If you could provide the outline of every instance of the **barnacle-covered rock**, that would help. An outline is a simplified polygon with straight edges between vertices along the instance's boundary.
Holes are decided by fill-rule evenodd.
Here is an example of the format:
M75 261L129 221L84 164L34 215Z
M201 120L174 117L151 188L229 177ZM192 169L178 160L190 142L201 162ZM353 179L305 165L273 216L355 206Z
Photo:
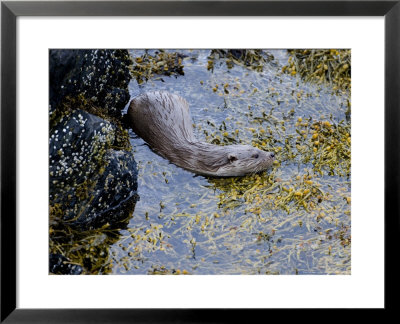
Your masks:
M131 152L113 149L116 138L115 133L115 126L109 122L81 110L76 110L70 115L61 119L50 135L49 143L50 147L49 165L50 183L50 206L58 209L50 209L50 218L57 218L57 220L72 226L78 225L84 228L92 228L116 221L122 217L126 218L125 207L132 199L136 201L137 181L137 168L136 163ZM51 212L61 210L62 212Z
M55 274L60 274L77 275L81 274L83 271L82 267L79 265L74 264L69 261L65 256L58 254L50 254L49 259L49 272Z
M122 110L128 102L130 97L128 89L128 85L131 78L129 68L132 64L132 60L127 50L89 50L55 49L49 51L50 87L50 115L56 112L61 113L63 109L69 108L61 105L64 99L68 97L73 98L81 94L87 101L106 111L109 116L120 116Z

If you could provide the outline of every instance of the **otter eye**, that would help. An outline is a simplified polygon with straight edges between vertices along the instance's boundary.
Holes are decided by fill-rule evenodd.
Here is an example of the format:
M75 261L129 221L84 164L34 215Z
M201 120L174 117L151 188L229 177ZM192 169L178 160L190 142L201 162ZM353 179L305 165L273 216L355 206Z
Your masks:
M228 157L228 161L232 163L233 162L237 160L237 157L235 155L231 154L229 154Z
M259 154L254 154L252 157L257 159L259 156Z

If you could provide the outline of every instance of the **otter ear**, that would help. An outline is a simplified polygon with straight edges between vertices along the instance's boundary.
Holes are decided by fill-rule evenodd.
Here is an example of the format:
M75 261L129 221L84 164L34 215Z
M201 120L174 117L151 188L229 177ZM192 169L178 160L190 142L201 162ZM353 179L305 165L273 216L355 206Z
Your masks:
M232 153L229 153L228 155L228 159L230 163L231 163L237 160L238 159L237 156Z

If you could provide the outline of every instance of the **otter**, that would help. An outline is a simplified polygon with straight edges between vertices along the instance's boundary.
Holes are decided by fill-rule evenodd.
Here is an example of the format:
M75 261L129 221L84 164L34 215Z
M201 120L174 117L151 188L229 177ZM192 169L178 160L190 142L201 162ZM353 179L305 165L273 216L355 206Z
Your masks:
M274 159L274 153L263 151L249 145L237 145L219 146L200 141L195 138L188 104L185 99L177 95L162 91L155 91L142 94L132 99L129 106L127 117L128 122L134 132L146 142L154 152L178 166L184 169L203 176L222 177L242 176L263 171L271 167Z

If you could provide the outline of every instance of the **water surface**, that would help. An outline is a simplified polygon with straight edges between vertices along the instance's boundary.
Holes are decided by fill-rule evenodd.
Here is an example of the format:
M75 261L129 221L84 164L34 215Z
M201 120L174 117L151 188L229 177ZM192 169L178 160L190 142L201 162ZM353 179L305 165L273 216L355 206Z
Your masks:
M265 64L261 73L239 64L229 68L224 59L216 60L212 71L207 69L209 50L178 50L183 54L184 76L159 76L139 85L134 79L130 84L131 97L150 90L164 90L178 94L188 100L197 138L212 143L223 145L238 143L256 145L265 150L273 150L276 154L277 162L272 169L261 174L237 178L216 179L197 176L174 165L152 152L144 141L131 132L131 142L139 169L138 192L140 197L127 229L121 231L119 240L111 246L110 260L113 274L180 274L351 274L350 216L350 155L337 155L338 159L329 166L323 165L322 155L314 157L328 141L315 144L312 125L318 124L327 135L338 133L339 145L350 145L349 92L333 90L331 85L305 83L296 75L282 73L282 66L287 64L288 54L287 50L269 50L275 59ZM144 51L131 51L132 57L139 57Z

